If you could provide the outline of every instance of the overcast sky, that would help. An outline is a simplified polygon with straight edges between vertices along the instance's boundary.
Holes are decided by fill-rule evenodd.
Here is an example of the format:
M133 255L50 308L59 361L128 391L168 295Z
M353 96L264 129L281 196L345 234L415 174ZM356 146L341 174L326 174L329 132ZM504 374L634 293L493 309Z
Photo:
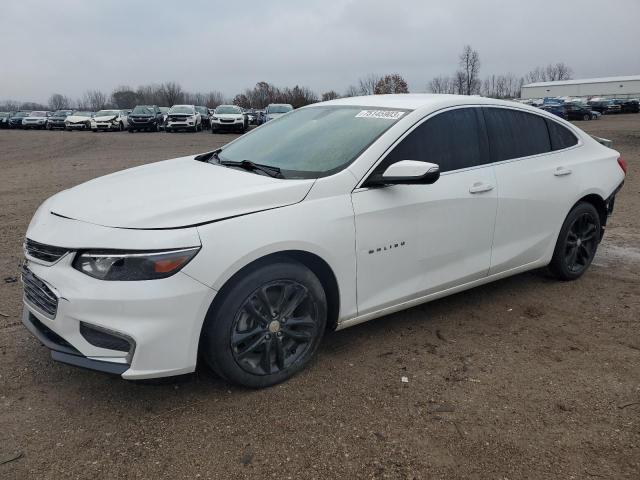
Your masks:
M116 86L178 81L187 91L219 90L230 97L261 80L281 86L305 85L319 93L332 89L341 92L367 73L399 73L407 79L411 91L426 91L426 84L434 75L454 73L458 54L467 43L480 52L481 76L511 72L519 76L539 65L563 60L573 68L575 78L640 74L640 0L447 0L440 2L417 0L324 0L216 1L208 0L172 1L0 0L0 31L3 39L0 51L0 100L45 101L53 91L78 99L86 89L100 89L108 93Z

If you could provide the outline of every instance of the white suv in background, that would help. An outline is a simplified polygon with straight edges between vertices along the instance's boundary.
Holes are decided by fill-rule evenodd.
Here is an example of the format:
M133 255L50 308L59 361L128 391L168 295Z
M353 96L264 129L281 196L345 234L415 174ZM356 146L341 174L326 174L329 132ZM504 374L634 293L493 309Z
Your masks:
M214 151L145 165L95 179L52 196L39 207L26 231L24 271L24 325L50 349L55 360L137 379L192 373L200 357L224 379L251 387L266 387L285 380L304 368L314 355L326 329L340 329L515 274L546 266L560 280L573 280L584 274L593 260L627 169L621 156L570 123L534 107L489 98L447 95L402 94L347 98L305 106ZM174 108L189 115L193 107Z
M44 129L46 128L48 120L52 112L46 111L31 111L22 121L22 127L25 129L31 128Z
M216 107L211 117L211 133L215 133L224 130L234 130L244 134L248 126L248 118L241 108L235 105L221 105Z
M201 114L196 109L194 105L173 105L170 109L167 115L165 126L165 132L172 132L182 130L189 130L195 132L202 130L202 121Z

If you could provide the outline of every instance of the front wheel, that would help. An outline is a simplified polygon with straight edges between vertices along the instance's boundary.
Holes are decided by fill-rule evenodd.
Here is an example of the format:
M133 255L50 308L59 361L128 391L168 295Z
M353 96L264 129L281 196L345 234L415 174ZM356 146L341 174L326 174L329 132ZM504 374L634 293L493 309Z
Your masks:
M601 230L601 224L600 217L596 209L591 203L581 202L571 210L565 221L560 232L549 268L552 274L561 280L575 280L584 274L593 260L600 240Z
M583 120L586 121L591 120L591 115L589 114L584 114L583 116Z
M232 382L251 388L259 388L271 386L286 380L304 368L315 354L323 334L327 319L327 304L324 290L316 275L304 265L283 259L274 263L254 268L235 281L228 291L224 293L221 301L206 316L201 346L207 364L222 377Z

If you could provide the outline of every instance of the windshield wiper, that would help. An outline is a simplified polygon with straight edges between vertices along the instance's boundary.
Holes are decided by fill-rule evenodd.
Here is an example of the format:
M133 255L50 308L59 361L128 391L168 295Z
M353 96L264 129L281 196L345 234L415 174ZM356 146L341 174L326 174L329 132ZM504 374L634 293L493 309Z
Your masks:
M218 163L225 166L239 167L249 171L260 171L266 174L271 177L276 178L284 178L281 172L281 168L266 165L258 164L248 160L237 161L219 160ZM217 152L216 155L217 158Z

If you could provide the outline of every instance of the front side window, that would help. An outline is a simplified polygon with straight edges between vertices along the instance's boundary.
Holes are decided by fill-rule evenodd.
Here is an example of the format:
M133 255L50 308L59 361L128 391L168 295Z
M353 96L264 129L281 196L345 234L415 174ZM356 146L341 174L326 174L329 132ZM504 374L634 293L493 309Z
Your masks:
M358 106L325 106L303 108L272 121L235 141L223 149L219 154L220 159L226 161L238 161L249 160L255 163L280 168L285 178L316 178L334 173L346 167L382 134L406 114L406 110L370 109Z
M390 165L402 160L415 160L438 164L441 172L456 170L484 164L482 160L483 141L478 119L479 109L475 108L461 108L440 113L424 122L416 128L396 146L376 169L376 173L381 173Z
M491 161L502 161L551 152L551 146L545 118L531 113L510 109L493 107L483 109L485 120L490 141Z

